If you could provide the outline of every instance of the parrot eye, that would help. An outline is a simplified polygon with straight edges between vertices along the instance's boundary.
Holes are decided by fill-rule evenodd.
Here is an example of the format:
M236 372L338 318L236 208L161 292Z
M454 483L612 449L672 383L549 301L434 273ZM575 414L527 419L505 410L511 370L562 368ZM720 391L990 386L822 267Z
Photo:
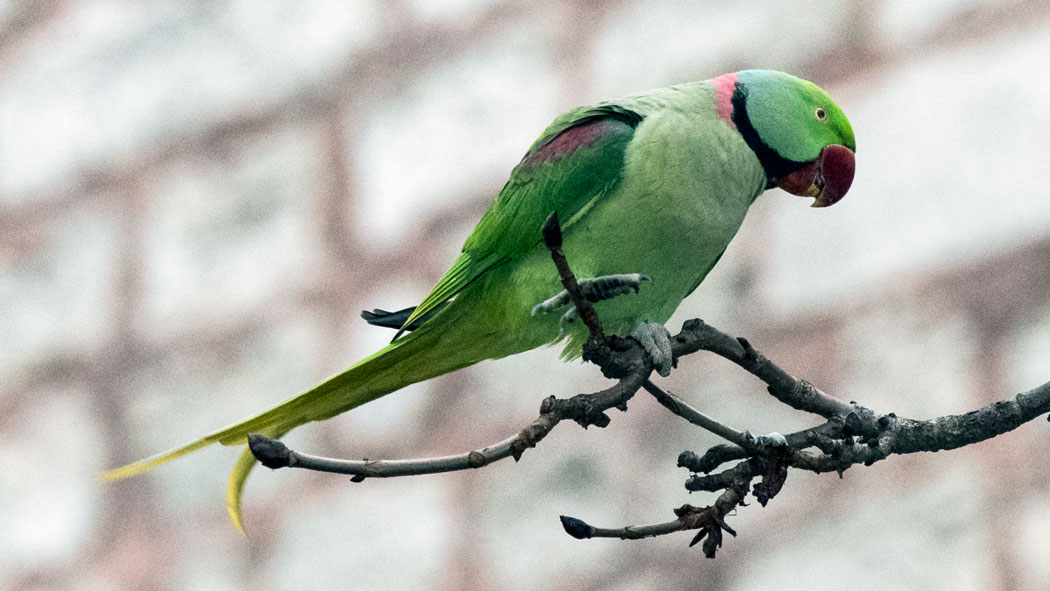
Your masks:
M817 107L815 110L815 116L818 121L822 122L826 122L827 116L826 110L822 107Z

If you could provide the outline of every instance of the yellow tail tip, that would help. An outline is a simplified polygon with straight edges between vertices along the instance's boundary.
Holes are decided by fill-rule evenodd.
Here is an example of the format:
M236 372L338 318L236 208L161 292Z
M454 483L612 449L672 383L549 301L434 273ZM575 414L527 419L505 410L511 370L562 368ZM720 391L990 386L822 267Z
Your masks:
M235 528L240 534L246 538L248 537L247 532L244 526L243 518L240 507L234 507L226 506L232 523Z
M164 462L155 460L141 460L101 473L94 476L97 480L104 481L114 481L123 479L143 473Z
M247 536L243 518L242 503L243 490L247 479L252 469L257 463L250 450L246 446L230 476L226 492L226 507L233 525L241 534ZM101 473L93 475L97 480L110 482L123 479L143 473L164 463L195 449L197 445L191 445L157 456L141 460Z
M94 477L103 481L112 481L119 480L140 474L168 462L203 448L217 441L217 437L213 434L177 448L98 474Z
M246 446L231 472L226 491L226 505L229 516L235 528L243 535L247 536L243 518L242 502L244 489L247 479L257 462L249 448Z

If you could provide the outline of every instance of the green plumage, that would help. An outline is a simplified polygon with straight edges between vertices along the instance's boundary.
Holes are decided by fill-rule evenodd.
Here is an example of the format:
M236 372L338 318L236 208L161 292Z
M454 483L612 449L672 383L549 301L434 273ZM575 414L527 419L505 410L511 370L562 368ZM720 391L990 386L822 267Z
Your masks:
M107 472L104 479L127 477L214 443L241 445L250 431L276 438L306 422L328 418L411 384L476 363L564 340L566 357L578 357L585 333L578 323L561 333L557 315L530 315L531 307L561 290L557 273L541 241L540 227L550 212L557 211L562 222L565 253L579 278L642 272L654 278L638 292L595 304L607 331L625 337L641 322L663 323L706 276L740 226L751 203L772 182L768 172L726 113L728 92L741 80L785 112L804 111L797 124L777 125L778 143L769 147L814 159L829 140L821 137L828 125L812 125L812 105L793 106L803 86L808 94L816 86L780 73L758 72L675 86L594 106L574 109L557 118L532 146L465 243L461 255L410 317L408 323L440 307L416 330L324 382L260 414L171 451ZM234 522L241 528L240 500L244 482L255 462L247 451L232 473L226 499ZM818 89L820 103L846 121L834 104ZM853 147L852 130L846 138L840 131L831 142Z

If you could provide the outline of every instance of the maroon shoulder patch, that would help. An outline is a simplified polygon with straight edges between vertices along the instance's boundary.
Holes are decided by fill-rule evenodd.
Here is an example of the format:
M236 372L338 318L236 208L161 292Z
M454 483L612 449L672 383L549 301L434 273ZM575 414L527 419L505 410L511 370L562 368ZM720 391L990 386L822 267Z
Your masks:
M560 133L528 155L525 159L528 163L538 164L551 161L561 156L573 153L582 148L590 147L607 134L626 125L614 119L597 119L593 121L572 126Z

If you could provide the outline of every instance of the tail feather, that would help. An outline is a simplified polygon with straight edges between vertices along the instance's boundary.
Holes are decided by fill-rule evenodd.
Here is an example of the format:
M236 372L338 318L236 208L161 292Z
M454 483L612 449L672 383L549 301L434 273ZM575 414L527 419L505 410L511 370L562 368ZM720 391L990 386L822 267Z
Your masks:
M376 308L370 311L366 310L361 311L361 317L369 324L377 326L395 329L401 329L405 332L416 330L447 306L450 303L446 302L436 306L430 311L406 325L406 321L410 318L416 307L410 307L392 312Z
M248 433L259 433L271 438L278 438L294 428L307 422L326 419L411 384L453 371L494 355L492 347L483 343L484 339L457 339L457 324L448 314L456 312L450 307L442 315L447 322L432 322L394 342L324 382L255 416L218 430L190 443L162 453L100 474L99 479L118 480L138 474L213 444L245 445ZM235 525L242 530L240 511L242 490L247 477L256 462L246 448L231 474L227 490L227 506Z
M103 480L117 480L140 474L158 466L216 443L227 445L245 444L248 433L258 433L271 437L307 422L327 418L393 391L396 387L382 391L366 387L369 383L368 374L381 368L375 367L383 357L397 350L408 338L390 345L313 388L274 406L258 415L218 430L196 440L176 448L100 474L99 478ZM402 373L406 379L404 385L416 380Z
M251 472L258 463L249 448L245 446L229 477L226 491L226 504L228 513L235 528L242 534L246 534L243 518L242 505L243 492L247 480ZM272 436L276 438L284 435L284 433L276 433Z

